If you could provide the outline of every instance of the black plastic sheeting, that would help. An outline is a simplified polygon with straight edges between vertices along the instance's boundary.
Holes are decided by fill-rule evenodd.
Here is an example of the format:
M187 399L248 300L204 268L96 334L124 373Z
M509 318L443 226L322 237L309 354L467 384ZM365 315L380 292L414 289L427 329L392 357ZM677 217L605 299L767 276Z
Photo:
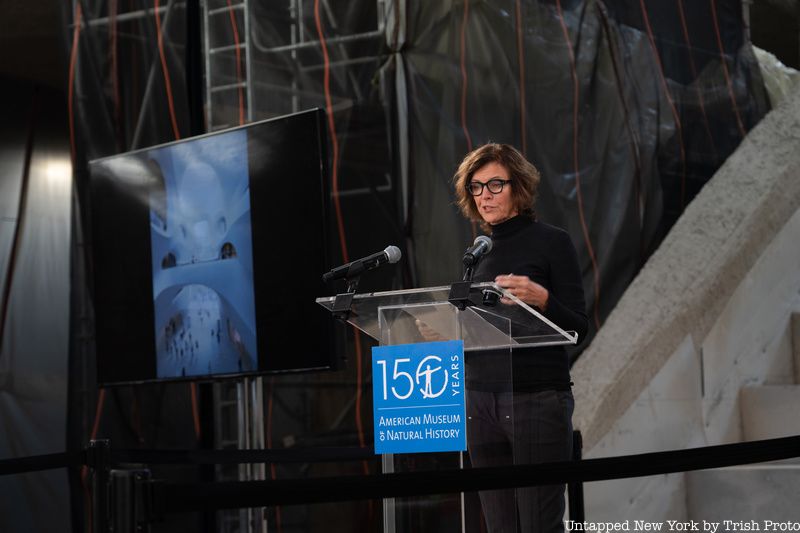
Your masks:
M67 385L69 372L66 355L70 332L70 291L69 278L71 180L64 92L0 76L5 98L0 106L3 119L0 126L0 295L0 406L0 457L10 464L27 456L63 452L67 423ZM66 471L24 473L24 469L12 470L16 475L0 476L0 531L11 533L27 531L61 531L70 518Z
M767 101L752 52L744 42L739 2L720 3L712 18L711 3L695 2L683 4L686 34L680 21L680 2L649 2L645 11L642 2L574 3L540 2L471 5L468 14L440 11L425 4L409 20L411 40L417 44L405 56L409 82L413 181L413 230L417 256L428 259L417 263L422 278L434 276L441 258L434 251L447 249L447 241L466 242L470 236L448 205L452 195L447 177L463 152L488 140L517 145L542 171L544 177L537 212L543 220L568 229L579 251L590 316L600 325L637 272L686 205L767 109ZM722 54L715 43L714 20L721 30ZM457 63L462 52L467 61Z
M217 129L319 106L330 114L332 266L372 253L395 243L405 254L400 266L375 271L361 281L360 291L439 285L461 279L460 255L477 232L455 209L451 177L465 152L487 141L512 143L540 168L543 178L536 210L540 219L568 230L578 250L593 335L681 212L769 108L761 74L746 35L740 0L503 0L446 2L371 0L342 2L249 0L249 15L233 1L209 0L207 19L199 1L83 0L67 16L71 43L70 97L74 152L79 162ZM284 402L274 426L310 445L352 444L356 430L350 417L339 417L333 406L349 409L349 389L363 387L367 377L351 363L341 390L327 389L320 402L291 388L277 389L276 401ZM355 404L359 441L370 438L370 416ZM322 434L310 426L313 420L348 420ZM85 174L78 165L78 195L85 200ZM91 354L74 331L74 354ZM95 412L84 410L84 434ZM91 314L84 300L72 313ZM128 419L123 404L114 413ZM205 38L214 53L204 55Z
M599 326L681 211L769 107L760 73L746 36L739 0L684 1L673 0L430 2L251 2L248 21L242 9L225 10L226 1L209 1L208 26L202 26L202 11L196 3L164 2L157 17L152 9L137 17L129 15L147 7L142 2L82 2L84 30L80 32L75 81L76 129L89 158L173 140L213 127L241 123L243 106L253 121L311 107L322 107L332 111L336 190L340 193L331 226L345 229L332 245L344 261L396 243L406 251L404 276L375 278L376 287L444 284L460 277L459 252L472 240L474 228L456 212L450 178L466 151L490 140L516 145L541 169L544 177L537 209L540 219L568 229L579 251L590 315ZM190 108L197 97L198 70L207 68L216 86L250 79L252 91L214 91L199 115ZM222 49L206 65L201 44L207 34L211 48L244 42L249 27L250 73L245 55ZM205 117L203 124L192 123L192 115Z

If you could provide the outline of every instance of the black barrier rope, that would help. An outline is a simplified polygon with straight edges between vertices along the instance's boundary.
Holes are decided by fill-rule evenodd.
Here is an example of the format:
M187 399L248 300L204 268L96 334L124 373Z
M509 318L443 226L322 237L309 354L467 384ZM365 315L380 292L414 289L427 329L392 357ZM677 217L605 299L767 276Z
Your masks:
M159 503L157 513L182 512L204 509L226 509L402 497L484 490L607 480L690 471L786 459L800 456L800 436L673 451L564 462L447 471L398 473L367 476L349 476L291 480L207 483L198 484L153 482L152 491L153 501Z
M8 459L0 460L0 476L64 468L79 467L87 464L86 459L86 455L84 451L76 451L74 452L68 452L34 456L12 459Z
M433 471L291 480L203 483L198 484L151 482L151 501L158 505L157 513L315 503L450 493L638 477L771 461L800 457L800 436L671 451L576 461L447 471ZM86 465L103 469L120 462L151 462L196 464L196 460L224 463L277 462L280 455L287 459L309 461L315 454L308 451L212 451L158 451L134 450L113 452L90 446L87 450L14 459L0 460L0 475L13 474ZM334 461L343 459L362 460L369 449L331 448L324 453L316 452L317 459Z
M328 447L324 448L268 450L111 450L111 462L116 464L127 463L162 464L221 464L276 463L334 462L343 461L358 461L376 459L373 447L362 448L352 447Z
M112 466L131 464L204 465L211 464L292 463L358 461L376 459L374 448L336 447L326 448L271 450L150 450L142 449L120 450L110 450L107 462ZM87 465L93 467L97 451L91 447L86 450L0 460L0 476L63 468L78 468Z

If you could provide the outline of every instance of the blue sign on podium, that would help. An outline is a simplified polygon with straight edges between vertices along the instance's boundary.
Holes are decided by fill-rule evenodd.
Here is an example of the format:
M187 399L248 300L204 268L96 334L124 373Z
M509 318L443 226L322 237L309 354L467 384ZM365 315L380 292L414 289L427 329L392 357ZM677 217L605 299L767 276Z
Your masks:
M456 451L466 451L466 421L464 391L464 354L462 341L445 341L375 347L372 351L374 433L374 445L376 454Z

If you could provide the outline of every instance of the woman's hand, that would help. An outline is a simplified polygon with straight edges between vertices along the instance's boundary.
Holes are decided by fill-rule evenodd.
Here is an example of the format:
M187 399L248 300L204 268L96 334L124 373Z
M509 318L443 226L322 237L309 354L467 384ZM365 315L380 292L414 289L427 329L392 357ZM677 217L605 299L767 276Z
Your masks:
M427 324L416 318L415 324L421 335L425 341L430 342L446 340L436 331Z
M543 311L546 309L549 297L549 293L547 289L541 285L531 280L528 276L508 274L506 275L500 275L495 278L495 283L509 292L525 303L534 306ZM514 303L509 298L502 298L503 303Z

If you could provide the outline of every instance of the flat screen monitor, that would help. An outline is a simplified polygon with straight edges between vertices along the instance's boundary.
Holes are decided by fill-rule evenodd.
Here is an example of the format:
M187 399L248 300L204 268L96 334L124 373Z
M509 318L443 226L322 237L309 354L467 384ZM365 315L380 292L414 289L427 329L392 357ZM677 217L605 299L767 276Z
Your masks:
M90 194L98 382L104 385L170 380L213 378L333 368L336 360L331 318L314 300L326 291L320 276L329 269L326 223L328 210L326 143L323 111L311 110L101 159L90 161Z

